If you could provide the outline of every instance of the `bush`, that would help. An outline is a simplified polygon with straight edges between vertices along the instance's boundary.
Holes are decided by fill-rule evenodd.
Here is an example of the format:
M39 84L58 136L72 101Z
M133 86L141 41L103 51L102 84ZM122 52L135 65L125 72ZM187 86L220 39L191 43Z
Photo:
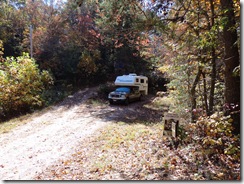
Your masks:
M0 64L0 118L4 118L26 112L33 108L38 107L43 105L43 99L41 98L41 94L45 88L52 84L52 78L48 72L44 71L40 72L37 65L34 60L29 57L29 55L24 53L22 56L16 58L12 57L7 58L2 62Z
M220 173L223 173L219 179L240 179L240 135L233 134L233 124L232 126L233 121L230 116L224 116L223 113L216 113L209 117L200 117L197 122L186 125L185 129L188 135L185 141L189 143L198 147L198 151L201 151L203 156L203 162L202 160L203 165L207 168L218 168ZM213 177L209 179L214 179Z
M106 99L108 98L108 94L113 91L114 91L116 87L111 83L107 83L105 84L101 84L99 87L98 94L101 98Z

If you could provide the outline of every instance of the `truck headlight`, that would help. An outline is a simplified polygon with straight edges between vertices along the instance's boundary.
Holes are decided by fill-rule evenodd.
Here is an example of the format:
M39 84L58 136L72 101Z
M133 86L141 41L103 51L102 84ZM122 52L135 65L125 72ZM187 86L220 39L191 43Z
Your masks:
M127 97L125 96L127 95L123 94L122 93L121 98L125 98L124 99Z

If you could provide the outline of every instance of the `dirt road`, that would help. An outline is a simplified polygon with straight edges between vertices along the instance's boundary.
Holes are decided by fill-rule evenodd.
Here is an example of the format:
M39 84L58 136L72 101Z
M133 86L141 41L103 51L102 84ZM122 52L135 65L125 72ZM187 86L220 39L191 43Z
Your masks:
M132 121L136 118L146 119L155 118L155 114L153 112L149 113L143 113L142 105L151 99L149 97L144 101L131 104L128 106L117 105L113 106L106 104L102 104L94 106L86 102L96 94L94 92L95 88L80 91L69 97L62 102L42 114L34 115L28 120L28 123L13 130L11 132L0 135L0 176L1 180L32 180L37 174L41 172L47 167L60 159L63 159L69 156L82 139L89 135L89 136L95 134L97 130L116 121Z

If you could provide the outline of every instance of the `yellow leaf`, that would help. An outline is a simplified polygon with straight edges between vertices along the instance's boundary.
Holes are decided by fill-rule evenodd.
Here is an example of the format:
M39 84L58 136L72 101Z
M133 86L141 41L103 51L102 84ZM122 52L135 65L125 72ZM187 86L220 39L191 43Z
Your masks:
M225 175L223 173L219 173L216 175L220 178L221 178Z

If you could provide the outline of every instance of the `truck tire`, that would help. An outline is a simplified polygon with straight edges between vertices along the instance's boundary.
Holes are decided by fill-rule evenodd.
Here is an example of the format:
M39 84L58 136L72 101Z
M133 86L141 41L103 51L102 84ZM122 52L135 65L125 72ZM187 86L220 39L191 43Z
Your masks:
M129 104L129 98L126 98L125 103L124 101L125 105L127 105Z
M142 100L143 95L141 94L139 98L139 101L143 101Z

